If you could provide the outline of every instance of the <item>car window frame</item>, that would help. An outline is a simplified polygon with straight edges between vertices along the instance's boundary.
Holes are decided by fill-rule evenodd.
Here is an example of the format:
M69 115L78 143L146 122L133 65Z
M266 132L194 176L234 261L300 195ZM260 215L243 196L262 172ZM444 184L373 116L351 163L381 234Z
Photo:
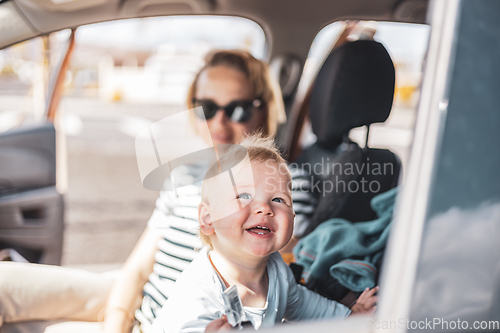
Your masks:
M402 189L397 202L394 216L393 227L388 241L384 266L381 275L381 288L377 319L386 322L397 321L401 318L409 318L411 301L426 216L434 166L443 131L447 93L446 88L450 67L453 61L453 53L455 46L454 37L458 22L459 0L434 1L429 8L428 17L431 27L431 32L426 64L417 114L417 118L405 185ZM405 332L406 328L398 327L392 332ZM385 329L379 328L374 332L381 332Z

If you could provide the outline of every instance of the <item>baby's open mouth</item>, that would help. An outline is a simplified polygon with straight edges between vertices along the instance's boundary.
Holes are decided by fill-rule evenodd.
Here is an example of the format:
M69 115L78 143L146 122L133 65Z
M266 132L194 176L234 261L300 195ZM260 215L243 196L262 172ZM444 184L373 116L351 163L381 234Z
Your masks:
M254 227L246 230L252 233L258 234L261 235L269 234L272 231L269 228L260 226L255 226L257 227Z

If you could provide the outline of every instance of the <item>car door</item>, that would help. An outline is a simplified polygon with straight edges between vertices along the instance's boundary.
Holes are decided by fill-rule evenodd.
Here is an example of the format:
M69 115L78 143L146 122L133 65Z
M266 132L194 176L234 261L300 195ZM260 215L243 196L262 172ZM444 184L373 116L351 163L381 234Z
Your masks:
M64 213L63 195L56 190L56 167L55 130L53 124L44 124L39 126L8 131L0 134L0 248L15 250L30 262L49 264L59 264L61 259L64 222Z
M379 331L403 332L409 330L434 331L473 331L483 330L498 331L500 327L499 295L500 289L500 223L500 156L498 152L500 117L500 66L498 61L500 40L500 2L481 0L458 1L435 1L431 9L432 31L419 109L419 113L408 175L391 236L382 287L378 321L371 326Z
M51 85L46 89L49 75L47 54L48 37L42 36L0 50L2 61L0 75L0 260L27 261L36 263L57 265L61 263L64 225L64 196L56 186L57 173L56 152L56 131L53 123L57 102L57 88L62 81L59 74L64 71L64 61L68 48L58 48L60 61L55 62L51 75Z

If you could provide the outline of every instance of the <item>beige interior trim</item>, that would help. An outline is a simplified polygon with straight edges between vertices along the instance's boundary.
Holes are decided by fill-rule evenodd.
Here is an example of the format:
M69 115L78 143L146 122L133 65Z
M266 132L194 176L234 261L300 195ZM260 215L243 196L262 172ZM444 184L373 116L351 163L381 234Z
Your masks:
M90 8L104 4L108 1L106 0L24 0L25 3L30 3L35 6L38 6L48 11L55 12L67 12L85 9Z
M34 37L38 34L24 19L22 15L18 11L13 2L6 2L1 4L0 5L0 31L2 32L0 35L0 48L14 44L20 41L28 39Z
M157 8L158 6L171 7L177 7L179 10L189 12L193 14L199 14L208 12L214 9L215 5L214 1L206 0L128 0L124 2L121 11L124 16L143 15L148 12L149 12L148 8Z

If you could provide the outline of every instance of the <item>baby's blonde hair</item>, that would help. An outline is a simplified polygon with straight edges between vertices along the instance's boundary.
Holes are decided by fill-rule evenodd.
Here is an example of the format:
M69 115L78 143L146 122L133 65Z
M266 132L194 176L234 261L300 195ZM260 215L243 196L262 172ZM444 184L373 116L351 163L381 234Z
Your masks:
M241 156L242 150L246 150L245 153L248 152L248 158L251 163L262 163L270 160L277 164L281 173L282 167L283 166L289 176L290 174L286 161L281 155L273 139L265 136L261 133L245 136L240 144L232 147L219 159L218 163L214 163L208 170L203 181L201 195L202 201L209 203L211 180L220 173L220 170L227 170L236 165L241 161ZM200 231L199 234L201 241L206 245L212 247L211 241L209 236L204 234ZM291 186L290 181L287 185Z

